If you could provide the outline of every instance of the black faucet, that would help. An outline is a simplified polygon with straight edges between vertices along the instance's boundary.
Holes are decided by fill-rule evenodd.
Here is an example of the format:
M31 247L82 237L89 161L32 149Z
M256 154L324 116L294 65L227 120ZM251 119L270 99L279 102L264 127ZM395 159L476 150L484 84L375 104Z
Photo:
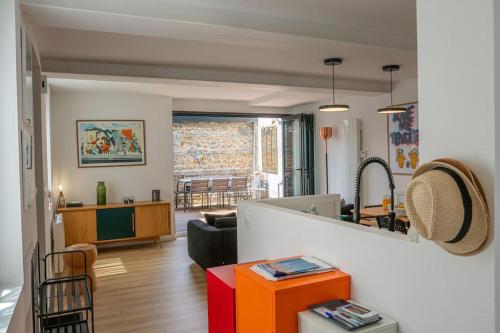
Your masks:
M376 163L382 165L385 170L387 174L391 196L390 208L389 213L388 230L394 232L395 230L395 223L394 200L394 192L395 186L393 177L392 172L390 167L385 160L378 157L371 157L364 160L360 165L356 174L355 187L355 204L354 211L353 222L359 224L361 218L360 213L360 194L361 190L362 174L364 170L369 164Z

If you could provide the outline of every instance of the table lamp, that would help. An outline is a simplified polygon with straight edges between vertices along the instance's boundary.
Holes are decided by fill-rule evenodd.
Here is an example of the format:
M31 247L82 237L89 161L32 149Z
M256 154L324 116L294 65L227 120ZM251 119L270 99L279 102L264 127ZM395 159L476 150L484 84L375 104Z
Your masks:
M61 185L59 185L59 195L57 201L57 207L60 208L64 208L66 205L66 201L63 192L63 186Z

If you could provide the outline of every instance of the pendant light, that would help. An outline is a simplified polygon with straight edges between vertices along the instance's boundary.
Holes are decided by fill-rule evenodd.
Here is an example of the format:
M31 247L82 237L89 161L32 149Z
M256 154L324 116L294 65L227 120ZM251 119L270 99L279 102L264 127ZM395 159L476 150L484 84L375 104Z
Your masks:
M319 111L326 112L336 112L349 111L350 108L349 105L337 104L335 102L335 75L334 66L342 64L343 61L342 58L335 57L333 58L329 58L324 60L324 64L327 65L332 66L332 103L333 104L323 105L319 107Z
M398 65L387 65L382 67L383 72L390 72L390 105L386 107L378 109L377 112L380 114L391 114L402 113L406 112L406 108L405 108L398 106L394 106L393 103L393 81L392 74L394 71L398 71L401 67Z

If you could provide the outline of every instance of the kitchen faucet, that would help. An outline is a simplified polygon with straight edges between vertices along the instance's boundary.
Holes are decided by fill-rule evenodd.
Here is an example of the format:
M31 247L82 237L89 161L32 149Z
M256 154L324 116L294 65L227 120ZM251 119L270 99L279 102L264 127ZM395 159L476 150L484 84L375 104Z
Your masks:
M388 180L391 197L390 208L389 212L388 231L395 232L395 223L394 200L394 191L395 187L392 172L390 167L385 160L378 157L371 157L364 160L360 165L356 174L355 187L355 203L353 221L355 223L360 223L361 216L360 215L360 197L362 178L362 174L364 170L369 164L376 163L382 165L386 172Z

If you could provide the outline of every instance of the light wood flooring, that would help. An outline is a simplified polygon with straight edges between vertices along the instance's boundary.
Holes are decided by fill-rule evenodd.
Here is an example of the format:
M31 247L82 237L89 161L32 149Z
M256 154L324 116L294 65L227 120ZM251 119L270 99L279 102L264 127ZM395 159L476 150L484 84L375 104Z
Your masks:
M187 252L187 239L183 237L174 241L162 243L162 249L157 245L142 245L109 249L99 249L99 254L96 266L98 289L94 294L95 308L95 328L97 333L124 333L128 332L141 333L157 332L166 333L207 333L206 285L205 272L189 259Z

